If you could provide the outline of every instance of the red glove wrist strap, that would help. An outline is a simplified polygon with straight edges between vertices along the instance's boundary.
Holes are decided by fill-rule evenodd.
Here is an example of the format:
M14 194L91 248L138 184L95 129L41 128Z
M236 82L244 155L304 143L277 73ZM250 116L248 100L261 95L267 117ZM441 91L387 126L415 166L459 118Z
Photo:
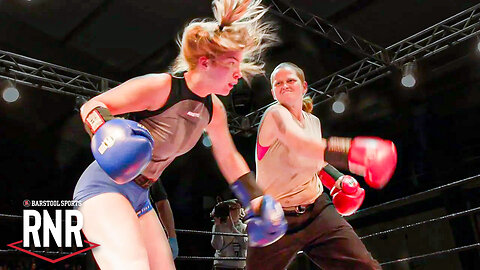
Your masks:
M325 186L329 189L332 190L333 186L334 188L335 183L340 177L344 175L331 165L327 164L320 172L319 175L320 179Z
M98 106L88 113L85 119L84 123L85 129L90 136L91 137L95 134L98 129L107 121L111 120L114 118L113 116L108 109L104 107Z

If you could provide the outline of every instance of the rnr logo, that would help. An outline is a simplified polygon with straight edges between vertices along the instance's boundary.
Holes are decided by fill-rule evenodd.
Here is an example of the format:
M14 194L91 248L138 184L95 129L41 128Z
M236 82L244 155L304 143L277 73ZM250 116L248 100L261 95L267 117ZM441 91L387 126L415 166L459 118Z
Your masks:
M83 247L80 232L83 226L83 217L80 211L76 210L65 210L65 245L63 245L62 236L62 210L55 210L55 224L47 210L43 210L43 219L39 211L33 210L23 210L23 247L30 247L30 235L32 236L34 245L36 247L50 247L50 236L51 234L55 242L58 247L71 247L72 233L75 239L75 243L77 247ZM40 242L39 231L43 224L43 244ZM73 218L75 216L77 221L75 225L72 224ZM31 225L31 221L33 221Z
M72 247L72 238L74 238L75 246L79 248L83 247L81 236L80 232L83 226L83 217L80 211L76 210L55 210L55 217L53 220L48 211L44 210L40 212L36 210L23 210L23 240L22 240L6 245L52 263L55 263L78 254L99 246L100 245L84 240L83 242L87 244L85 248L56 259L51 259L28 250L26 248L32 247L30 239L33 239L33 246L36 248L45 248L51 246L50 239L50 235L53 239L57 247ZM40 229L43 235L42 241L40 241ZM23 248L16 245L23 243ZM74 225L74 216L76 218L76 222Z

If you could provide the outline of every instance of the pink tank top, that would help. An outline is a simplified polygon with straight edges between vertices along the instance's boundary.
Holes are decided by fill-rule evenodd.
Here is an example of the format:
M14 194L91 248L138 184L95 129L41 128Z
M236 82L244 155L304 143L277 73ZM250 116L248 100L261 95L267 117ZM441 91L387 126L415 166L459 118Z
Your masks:
M323 191L323 187L319 179L317 174L325 164L325 162L307 158L296 153L294 149L291 149L278 140L275 140L270 146L266 147L260 145L257 137L256 150L256 167L257 183L263 190L267 194L271 195L285 207L310 204L314 202ZM303 127L299 121L299 126L310 136L317 138L322 138L320 123L318 118L311 114L303 112L304 122ZM264 115L268 114L268 109ZM273 105L277 107L282 105ZM260 124L260 130L263 121Z

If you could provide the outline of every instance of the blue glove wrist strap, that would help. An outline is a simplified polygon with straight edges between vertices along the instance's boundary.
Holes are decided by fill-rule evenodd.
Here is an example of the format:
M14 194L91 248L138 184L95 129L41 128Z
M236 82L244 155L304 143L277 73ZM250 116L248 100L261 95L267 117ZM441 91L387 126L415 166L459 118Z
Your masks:
M244 207L248 207L250 205L250 201L254 199L263 195L263 193L260 189L256 183L255 176L253 172L248 172L235 181L231 186L231 190L240 201Z

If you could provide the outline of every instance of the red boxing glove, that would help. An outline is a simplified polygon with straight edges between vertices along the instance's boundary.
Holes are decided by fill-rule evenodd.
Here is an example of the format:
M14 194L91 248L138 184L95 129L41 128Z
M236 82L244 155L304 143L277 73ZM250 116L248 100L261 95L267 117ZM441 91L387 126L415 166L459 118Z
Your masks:
M348 216L356 212L360 207L364 200L365 196L365 192L363 188L360 188L358 182L352 177L341 173L332 166L328 164L319 173L320 179L325 186L330 190L330 194L332 198L333 203L336 208L338 213L344 216ZM337 188L335 184L339 179L340 183L341 189Z
M367 184L373 188L380 189L386 185L392 176L396 166L397 156L395 145L390 141L375 137L355 137L354 139L333 137L328 140L327 144L327 148L325 152L325 160L330 163L341 168L347 169L351 172L364 177Z
M344 216L348 216L353 214L359 209L363 202L365 197L365 190L362 188L360 188L358 183L353 177L348 175L344 175L339 179L341 182L341 189L339 189L335 186L331 189L330 194L331 194L333 203L336 208L338 213Z
M350 150L348 156L348 166L350 171L358 175L364 176L366 183L373 188L380 189L386 185L394 173L397 161L397 154L395 146L393 142L379 138L367 137L357 137L352 140Z

